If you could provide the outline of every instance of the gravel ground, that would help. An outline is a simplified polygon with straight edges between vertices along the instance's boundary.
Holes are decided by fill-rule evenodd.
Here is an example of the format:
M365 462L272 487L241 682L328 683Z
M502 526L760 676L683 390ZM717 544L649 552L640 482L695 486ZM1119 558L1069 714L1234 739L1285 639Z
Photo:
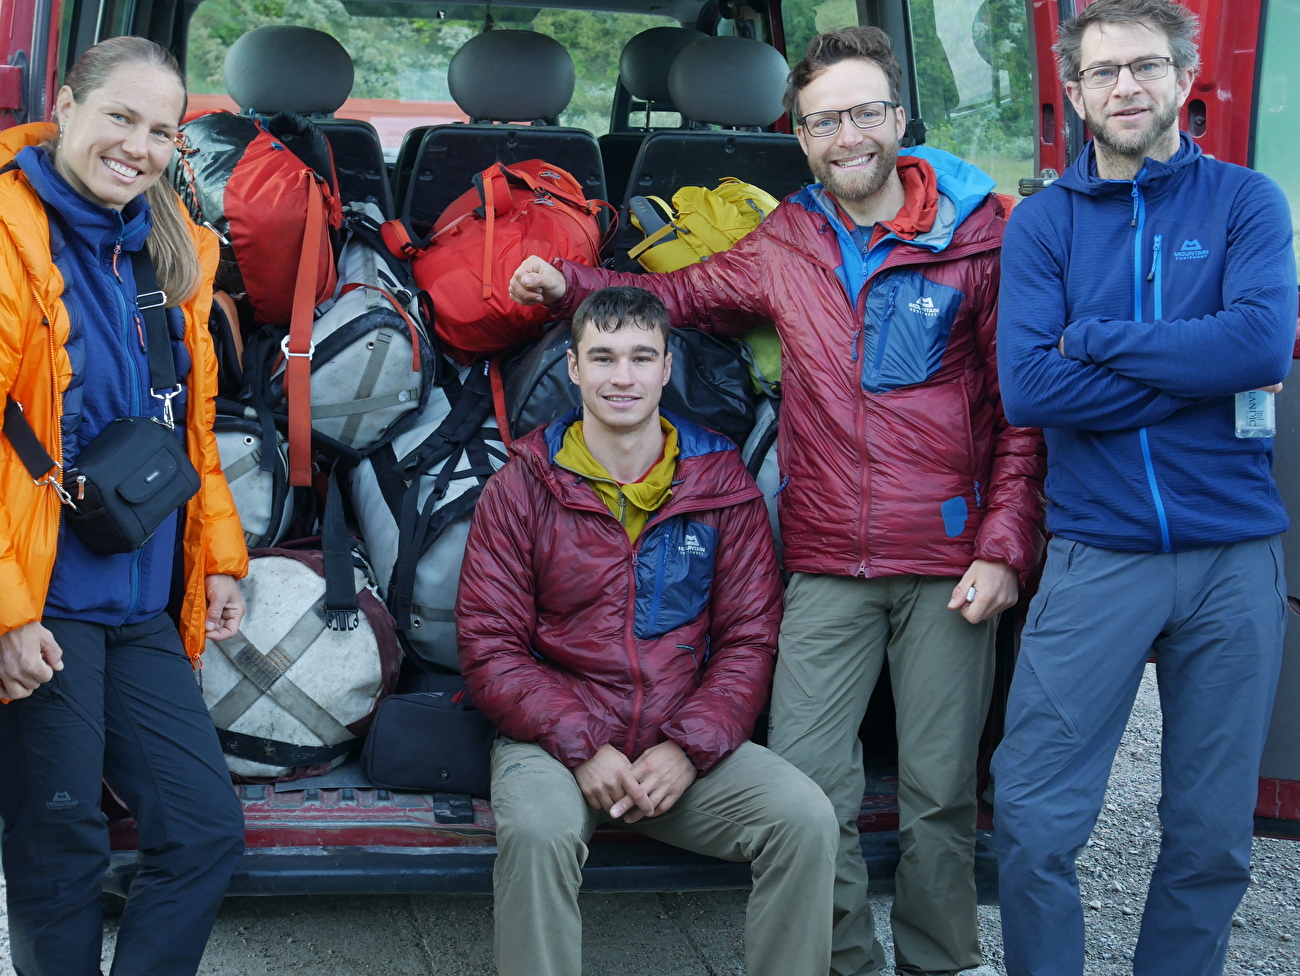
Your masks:
M227 899L199 971L207 976L316 975L323 964L340 976L379 974L386 976L491 976L492 901L488 896L434 897ZM1086 976L1129 976L1147 879L1159 847L1156 807L1159 785L1160 712L1153 667L1149 666L1112 773L1104 813L1078 865L1087 922ZM744 892L667 894L583 895L581 902L585 923L585 969L603 976L743 976ZM1254 846L1253 881L1234 922L1226 973L1261 976L1300 976L1300 843L1257 838ZM988 970L1004 974L997 907L980 908L980 928ZM3 904L0 898L0 976L12 976ZM890 899L880 895L874 901L883 941L892 954L887 923ZM105 970L112 951L117 922L105 923Z

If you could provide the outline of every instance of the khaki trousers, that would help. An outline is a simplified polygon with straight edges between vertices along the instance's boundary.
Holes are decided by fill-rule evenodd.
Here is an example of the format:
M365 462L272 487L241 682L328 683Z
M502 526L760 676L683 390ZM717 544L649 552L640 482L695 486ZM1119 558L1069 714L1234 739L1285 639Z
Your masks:
M695 781L669 812L631 824L631 829L677 847L733 861L750 861L754 878L746 920L746 965L749 976L825 976L830 965L832 902L837 826L828 799L805 775L763 747L746 741L730 756ZM498 853L494 870L496 964L501 976L578 976L581 972L581 923L578 894L590 836L608 815L588 806L571 772L538 745L499 738L492 753L492 802L497 824Z
M830 798L840 825L834 896L832 974L876 974L887 962L875 933L857 824L865 782L859 727L887 654L897 714L901 860L896 875L892 919L897 972L912 974L949 974L980 965L974 874L977 751L990 700L994 670L995 618L975 626L947 607L956 579L908 575L871 579L795 573L787 589L772 699L769 747L806 773Z

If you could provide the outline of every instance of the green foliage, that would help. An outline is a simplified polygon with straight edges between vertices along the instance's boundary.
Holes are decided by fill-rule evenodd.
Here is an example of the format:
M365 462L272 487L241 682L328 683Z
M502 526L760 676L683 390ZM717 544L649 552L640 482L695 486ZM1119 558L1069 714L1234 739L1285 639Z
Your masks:
M247 31L270 24L290 24L318 29L336 37L352 57L356 74L352 96L364 98L419 100L450 100L445 74L453 53L483 27L483 21L351 16L338 0L203 0L191 21L187 69L191 90L197 93L224 93L222 70L228 47ZM677 24L673 19L659 16L543 9L530 26L562 42L574 60L577 78L574 98L561 121L600 133L607 131L621 48L633 35L651 27Z

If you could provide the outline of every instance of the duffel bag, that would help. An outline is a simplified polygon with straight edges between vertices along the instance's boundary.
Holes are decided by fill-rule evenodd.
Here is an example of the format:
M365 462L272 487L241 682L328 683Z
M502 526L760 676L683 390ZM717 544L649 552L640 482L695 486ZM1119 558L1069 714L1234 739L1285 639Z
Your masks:
M329 454L357 459L411 425L427 399L436 365L434 352L423 323L413 285L400 263L375 249L378 211L368 217L364 210L349 214L339 266L338 286L330 301L323 304L313 326L307 364L309 383L296 385L291 371L296 361L286 350L284 329L265 327L250 342L245 356L247 385L288 420L289 456L295 466L300 456L310 462L312 441ZM375 236L355 232L367 226L376 228ZM309 430L301 430L310 403ZM305 481L291 478L294 485Z
M494 414L487 360L452 373L441 386L435 387L415 425L364 459L351 473L352 501L361 535L405 649L417 660L458 671L454 615L460 569L472 513L484 482L507 461Z
M490 752L497 733L485 716L473 706L461 676L430 673L419 675L420 691L391 695L379 707L362 752L363 771L374 786L397 791L448 792L488 798L490 790Z
M245 778L284 779L322 773L359 749L378 703L395 688L402 655L388 610L372 591L373 582L360 559L344 550L341 563L337 553L279 548L252 550L248 575L238 583L248 609L237 634L221 642L208 641L201 686L231 772Z
M661 402L664 409L730 438L738 445L744 444L755 423L756 399L749 367L736 343L716 338L698 330L673 328L670 332L668 348L673 357L670 381L664 389ZM581 405L580 391L568 376L567 354L572 342L570 324L566 321L551 328L536 343L507 360L501 368L506 413L512 438L518 438Z
M272 547L284 539L295 517L295 490L289 484L286 442L266 410L260 414L254 407L219 399L213 426L222 468L243 527L246 544L253 549Z
M767 508L779 559L781 551L781 537L778 518L777 497L788 481L780 473L777 444L780 399L764 398L758 406L756 423L742 450L742 461L762 492Z
M393 255L411 260L418 286L431 295L435 330L447 352L463 363L531 341L540 334L548 316L544 306L519 306L509 297L509 283L515 270L528 256L539 255L549 260L559 257L590 266L598 265L602 242L597 216L605 201L587 201L579 182L566 171L539 159L508 165L497 163L473 177L473 187L447 207L428 236L420 236L409 222L394 219L383 226L384 239Z

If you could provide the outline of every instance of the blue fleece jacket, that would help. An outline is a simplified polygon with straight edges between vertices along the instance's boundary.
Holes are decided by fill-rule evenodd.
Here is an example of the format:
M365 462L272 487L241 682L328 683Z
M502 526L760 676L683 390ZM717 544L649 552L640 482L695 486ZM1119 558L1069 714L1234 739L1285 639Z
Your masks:
M998 346L1002 401L1011 424L1044 427L1048 453L1048 530L1059 536L1113 550L1170 553L1280 534L1290 523L1272 476L1272 440L1235 437L1234 394L1279 383L1289 371L1296 336L1297 284L1289 206L1280 188L1264 174L1205 157L1185 133L1176 155L1166 163L1148 159L1133 182L1099 179L1092 143L1058 181L1014 208L1003 243Z
M30 146L14 157L50 215L51 253L64 281L63 300L72 324L66 349L74 372L65 396L62 429L65 466L71 467L78 453L113 420L128 416L162 417L161 402L150 395L149 373L130 255L144 246L151 229L150 206L139 196L120 212L93 204L80 195L63 179L42 149ZM44 613L116 626L144 621L162 612L167 606L171 585L177 518L175 513L163 523L144 547L133 553L104 556L89 550L63 520L56 559ZM183 344L183 318L177 308L167 310L178 380L188 376L190 361ZM183 395L173 400L179 430L186 413Z

